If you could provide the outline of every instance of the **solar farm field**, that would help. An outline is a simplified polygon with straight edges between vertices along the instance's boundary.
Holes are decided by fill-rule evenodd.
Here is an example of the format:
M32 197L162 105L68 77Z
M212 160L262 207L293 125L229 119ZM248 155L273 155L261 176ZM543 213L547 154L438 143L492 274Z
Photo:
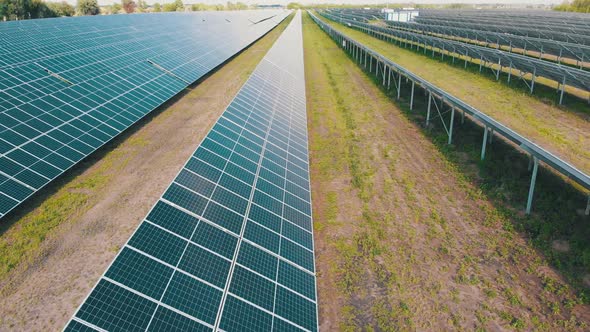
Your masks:
M0 331L385 331L490 330L587 331L590 323L590 128L589 15L528 10L421 10L408 22L386 21L380 8L275 9L190 12L187 6L185 12L84 16L0 22Z
M370 36L360 31L325 20L339 30L364 43L369 47L379 52L388 58L461 99L471 105L505 124L549 150L566 161L590 174L590 152L587 148L590 144L590 136L585 134L590 131L590 112L587 101L572 97L571 104L559 106L552 98L553 94L545 90L543 94L529 96L521 90L495 80L492 75L481 75L474 64L471 70L465 70L462 62L455 66L447 62L440 61L440 57L432 58L429 54L425 55ZM586 90L585 100L589 97Z

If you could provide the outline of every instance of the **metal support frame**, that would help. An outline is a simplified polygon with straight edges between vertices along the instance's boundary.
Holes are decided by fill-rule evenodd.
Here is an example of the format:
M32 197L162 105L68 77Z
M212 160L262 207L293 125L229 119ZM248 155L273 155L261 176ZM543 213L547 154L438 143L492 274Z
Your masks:
M412 81L411 91L410 104L410 110L414 109L413 108L414 94L415 83L416 82Z
M561 85L561 90L560 94L559 103L561 105L563 101L563 99L565 88L566 77L565 74L562 82Z
M534 87L536 75L536 69L535 67L532 75L532 79L530 87L530 93L532 94L534 90Z
M430 125L429 124L430 119L431 109L432 93L430 92L429 91L428 98L428 106L427 111L426 126Z
M486 125L484 128L484 133L482 145L481 158L481 160L484 160L485 156L487 141L488 132L488 128Z
M388 71L388 76L387 74L388 78L387 89L389 90L391 86L391 78L392 74L391 67L388 66L386 67Z
M590 193L588 196L587 206L585 211L585 215L587 216L590 215Z
M452 144L452 140L454 121L455 112L455 108L454 105L451 109L451 116L449 129L448 138L448 143L449 145Z
M526 214L530 214L532 205L533 197L536 181L538 169L538 159L535 157L533 157L534 163L529 192L527 202L526 210Z
M401 73L398 73L398 77L397 92L397 97L398 101L400 99L401 87Z

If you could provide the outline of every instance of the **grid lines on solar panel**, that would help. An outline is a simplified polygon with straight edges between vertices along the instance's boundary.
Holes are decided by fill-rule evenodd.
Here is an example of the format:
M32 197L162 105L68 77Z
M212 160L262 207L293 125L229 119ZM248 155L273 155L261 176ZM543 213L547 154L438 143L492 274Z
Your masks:
M286 16L285 12L267 12L255 11L250 13L223 13L177 14L86 17L7 22L0 25L0 130L0 218L6 214L31 195L175 95L267 32ZM273 17L256 25L251 20Z
M300 13L275 43L248 80L122 250L70 323L109 329L135 324L144 330L166 327L188 326L225 331L317 331L317 308L309 176L301 24ZM106 298L104 283L148 300L150 305L144 303L140 322L96 300ZM110 317L87 315L91 303L94 311L107 311ZM119 307L128 303L118 299L120 293L114 293Z

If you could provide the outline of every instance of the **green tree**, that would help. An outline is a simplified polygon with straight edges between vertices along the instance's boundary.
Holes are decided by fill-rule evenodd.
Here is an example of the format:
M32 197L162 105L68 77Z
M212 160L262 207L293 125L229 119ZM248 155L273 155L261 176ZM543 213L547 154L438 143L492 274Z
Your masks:
M134 0L121 0L121 5L125 12L129 14L135 12L137 5Z
M100 10L99 6L98 5L97 0L78 0L77 3L77 11L79 15L95 15L99 14Z
M208 10L208 6L206 4L202 3L191 4L191 10L194 11L203 11Z
M572 2L564 1L562 4L557 6L553 7L553 10L562 11L580 12L583 13L590 13L590 0L575 0Z
M65 1L61 1L63 2L49 2L48 1L47 6L57 14L57 16L71 16L75 15L75 8L71 5Z
M175 3L167 3L163 5L162 8L164 12L171 12L176 11L176 7Z
M176 11L184 11L184 5L182 1L183 0L175 0L174 5L175 3L176 9Z
M137 2L137 6L136 10L139 12L143 12L147 10L148 6L145 0L138 0Z
M153 7L153 11L156 12L160 12L162 11L161 6L159 3L154 3Z
M55 17L59 16L58 13L48 6L49 5L41 0L30 0L28 11L25 16L27 18L42 18Z
M117 3L113 3L110 7L110 14L118 14L122 9L122 8L121 4Z

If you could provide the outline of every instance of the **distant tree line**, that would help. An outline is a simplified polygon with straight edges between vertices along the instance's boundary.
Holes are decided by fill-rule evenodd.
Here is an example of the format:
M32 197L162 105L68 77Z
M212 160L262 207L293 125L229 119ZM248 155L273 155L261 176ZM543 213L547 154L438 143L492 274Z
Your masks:
M586 13L590 13L590 0L575 0L571 3L567 1L564 2L560 5L553 7L554 10L560 11L577 12Z
M168 3L163 4L155 3L152 8L152 12L166 12L183 11L187 10L192 11L212 11L235 10L245 10L249 8L247 4L240 2L232 3L234 2L227 2L225 5L221 4L212 4L198 3L185 6L181 0L175 0L174 2Z
M71 16L75 14L75 8L64 1L59 3L49 2L45 2L41 0L0 0L0 19L7 20L14 20L38 18L44 18L66 16Z
M46 2L42 0L0 0L0 19L7 20L16 20L81 15L116 14L123 13L146 12L150 11L155 12L168 12L183 11L234 10L244 10L250 7L242 2L228 2L225 4L212 4L198 3L185 6L181 0L175 0L166 4L155 3L150 9L145 0L121 0L110 5L101 8L98 4L97 0L77 0L76 8L64 1L59 3L51 2ZM301 8L301 4L296 6L292 6L289 8Z

